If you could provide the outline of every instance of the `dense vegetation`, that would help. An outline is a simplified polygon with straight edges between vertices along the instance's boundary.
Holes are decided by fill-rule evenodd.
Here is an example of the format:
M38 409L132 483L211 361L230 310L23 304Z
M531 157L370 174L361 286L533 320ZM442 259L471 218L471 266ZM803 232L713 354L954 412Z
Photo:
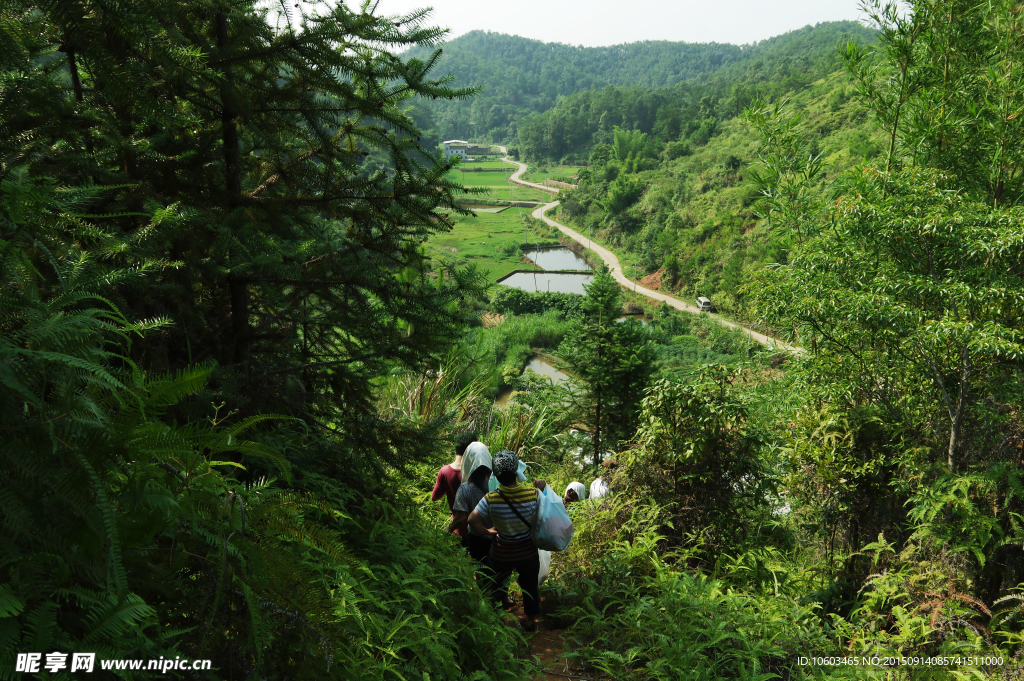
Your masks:
M870 39L872 32L853 22L831 22L807 27L750 45L651 41L604 47L586 47L544 42L496 33L474 31L446 43L437 68L452 74L457 85L481 87L479 95L471 100L430 102L435 124L448 138L477 139L495 142L515 142L522 120L531 114L545 112L573 93L599 90L607 86L661 88L685 82L715 82L705 94L732 94L733 85L740 100L751 86L792 89L821 67L820 62L835 62L834 45L842 38ZM606 129L614 125L630 125L639 120L646 131L657 111L657 104L653 109L624 121L621 115L627 111L612 111ZM416 47L407 54L424 58L429 52ZM545 154L557 153L558 146L552 146ZM599 123L600 111L593 123Z
M856 102L828 105L828 82L789 103L758 103L747 112L756 164L722 169L752 178L762 225L791 250L781 265L756 268L745 288L751 315L798 338L805 348L780 375L760 362L730 370L712 365L681 381L656 382L647 390L635 438L620 448L615 502L580 515L587 537L605 545L603 561L578 546L559 579L567 615L577 618L577 660L619 678L748 678L756 675L903 678L1016 678L1021 672L1022 557L1019 512L1024 487L1020 475L1023 269L1017 150L1023 131L1012 112L1020 108L1020 18L1016 5L915 2L906 16L889 7L874 9L883 36L875 53L850 45L840 50L848 75L835 74L830 86L856 89ZM995 663L948 661L937 667L807 669L793 662L803 651L825 649L860 655L993 655ZM874 119L872 161L850 168L849 149L822 144L821 119L842 112L851 120ZM634 175L646 141L641 133L620 130L603 166ZM604 211L622 210L613 193L631 186L608 177Z
M793 60L760 85L745 112L688 84L633 93L658 103L648 129L619 120L591 125L572 103L614 102L614 88L569 96L535 124L570 119L590 133L564 148L589 155L578 189L564 197L563 219L601 224L597 234L661 272L664 287L715 292L720 306L772 327L803 348L799 353L765 353L709 316L646 306L644 322L618 318L644 305L600 270L585 296L489 289L479 269L443 255L449 230L469 213L456 202L461 189L420 128L442 103L472 96L435 75L441 31L423 26L423 14L387 19L339 5L272 18L255 2L124 4L0 4L0 534L0 678L14 678L17 652L95 651L101 659L209 658L214 669L178 676L214 679L527 679L536 676L527 637L481 593L475 567L448 533L448 508L425 500L455 438L471 430L493 450L512 448L559 492L572 480L610 482L609 497L571 506L577 537L553 562L543 592L546 623L563 628L572 675L621 679L1020 678L1024 665L1024 423L1024 277L1022 16L1014 2L915 1L907 12L875 7L878 44L845 43L834 59ZM827 666L799 661L814 656L945 658L915 665ZM538 352L572 375L557 385L521 369ZM509 259L527 223L509 217ZM744 56L719 71L748 74ZM503 408L490 400L503 387L514 390ZM552 159L541 136L531 154Z
M13 678L16 652L95 651L102 658L212 658L207 678L369 678L426 673L454 677L475 669L515 678L520 664L509 660L517 638L481 600L468 563L452 562L449 543L425 523L413 501L387 484L388 472L437 455L461 415L442 410L425 415L381 399L403 372L438 365L466 328L462 299L478 290L476 275L455 269L434 273L417 242L448 229L460 210L445 177L451 166L418 145L419 131L403 110L412 97L462 97L468 93L438 85L422 60L401 61L384 50L437 42L443 32L423 27L419 14L392 21L346 9L296 11L274 28L255 3L143 2L115 5L15 2L0 6L0 288L3 538L0 542L0 677ZM371 149L388 156L392 173L363 164ZM441 592L410 590L410 583L439 585Z
M721 311L749 317L741 285L768 263L786 262L791 236L761 220L750 166L757 161L759 136L742 115L721 112L708 116L706 111L663 108L664 121L678 115L673 132L657 126L652 133L615 127L608 132L608 142L592 145L588 167L580 173L579 189L561 194L561 219L583 230L592 227L594 236L619 251L622 257L637 262L639 275L659 273L649 285L689 297L707 295ZM854 101L854 82L846 71L836 71L795 92L782 93L801 116L801 127L811 142L808 148L831 174L878 155L885 145L866 111ZM557 115L558 107L547 115Z

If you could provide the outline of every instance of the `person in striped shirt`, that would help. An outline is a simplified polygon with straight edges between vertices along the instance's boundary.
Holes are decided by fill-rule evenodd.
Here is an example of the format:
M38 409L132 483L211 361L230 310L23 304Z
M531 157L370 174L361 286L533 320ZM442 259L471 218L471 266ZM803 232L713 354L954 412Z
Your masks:
M533 486L517 480L518 456L513 452L504 449L493 457L493 472L499 483L498 488L483 497L468 518L468 524L477 534L489 534L493 537L489 557L497 588L492 598L500 602L507 594L506 582L515 572L524 596L524 609L527 619L523 626L527 631L535 629L535 619L539 611L539 595L538 580L540 564L537 549L532 540L532 522L538 510L538 489L544 489L546 482L537 479ZM493 527L487 528L484 523L490 523Z

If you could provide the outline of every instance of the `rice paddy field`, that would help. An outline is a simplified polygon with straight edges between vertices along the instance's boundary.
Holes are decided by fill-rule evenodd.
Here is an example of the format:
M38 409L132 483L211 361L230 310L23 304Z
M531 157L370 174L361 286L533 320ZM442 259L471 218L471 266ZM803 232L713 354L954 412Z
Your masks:
M553 166L541 166L525 175L524 179L538 183L542 182L546 179L574 183L572 179L584 166L555 165Z
M507 173L462 173L453 170L449 175L450 179L459 182L468 187L477 187L487 189L486 193L480 194L480 198L520 201L527 201L546 202L550 200L551 194L543 191L513 184L507 182Z
M465 172L458 169L449 172L448 177L450 179L464 184L468 186L497 187L506 188L508 183L508 177L511 173L495 172Z
M491 169L495 169L496 168L514 170L514 168L508 164L496 159L487 159L489 160L473 161L461 161L459 165L459 170L467 170L476 168Z
M427 245L433 256L440 260L461 265L472 264L485 273L489 281L493 282L517 269L532 269L531 265L522 259L518 245L526 241L527 235L524 218L529 215L530 209L512 207L500 213L478 213L473 217L465 218L455 226L451 232L433 237ZM538 234L535 221L531 226L529 237L532 243L539 240L552 241L549 233Z

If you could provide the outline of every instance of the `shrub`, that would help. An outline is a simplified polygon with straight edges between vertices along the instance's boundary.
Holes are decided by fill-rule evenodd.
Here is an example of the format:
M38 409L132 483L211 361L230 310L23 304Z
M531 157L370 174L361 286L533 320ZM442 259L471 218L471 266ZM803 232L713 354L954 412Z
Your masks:
M722 365L705 365L692 382L684 383L662 379L652 386L643 401L636 446L625 455L630 493L649 497L672 511L676 534L708 530L709 548L712 554L745 532L745 515L764 505L768 475L758 454L764 436L747 422L747 408L743 394L733 386L738 374Z
M502 314L514 315L539 314L554 310L559 311L565 319L578 314L584 297L578 294L555 292L529 292L506 286L502 286L497 288L492 298L492 306L494 310Z

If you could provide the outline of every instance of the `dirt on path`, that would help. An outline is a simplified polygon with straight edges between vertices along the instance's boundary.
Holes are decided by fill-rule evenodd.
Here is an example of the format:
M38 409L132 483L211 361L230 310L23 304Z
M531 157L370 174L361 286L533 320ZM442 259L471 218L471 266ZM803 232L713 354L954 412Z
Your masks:
M552 628L546 617L542 613L536 620L536 630L530 637L529 657L537 657L542 668L541 672L530 679L530 681L563 681L568 678L578 681L597 681L602 677L582 673L573 669L572 663L564 658L565 648L565 630L561 628ZM515 620L509 620L515 627L524 617L522 603L517 603L513 608L506 610Z
M544 670L541 674L534 678L538 681L553 681L565 678L563 670L565 666L562 657L564 650L563 630L559 629L544 631L538 631L533 634L531 649L531 654L537 657ZM563 672L558 674L553 672Z

